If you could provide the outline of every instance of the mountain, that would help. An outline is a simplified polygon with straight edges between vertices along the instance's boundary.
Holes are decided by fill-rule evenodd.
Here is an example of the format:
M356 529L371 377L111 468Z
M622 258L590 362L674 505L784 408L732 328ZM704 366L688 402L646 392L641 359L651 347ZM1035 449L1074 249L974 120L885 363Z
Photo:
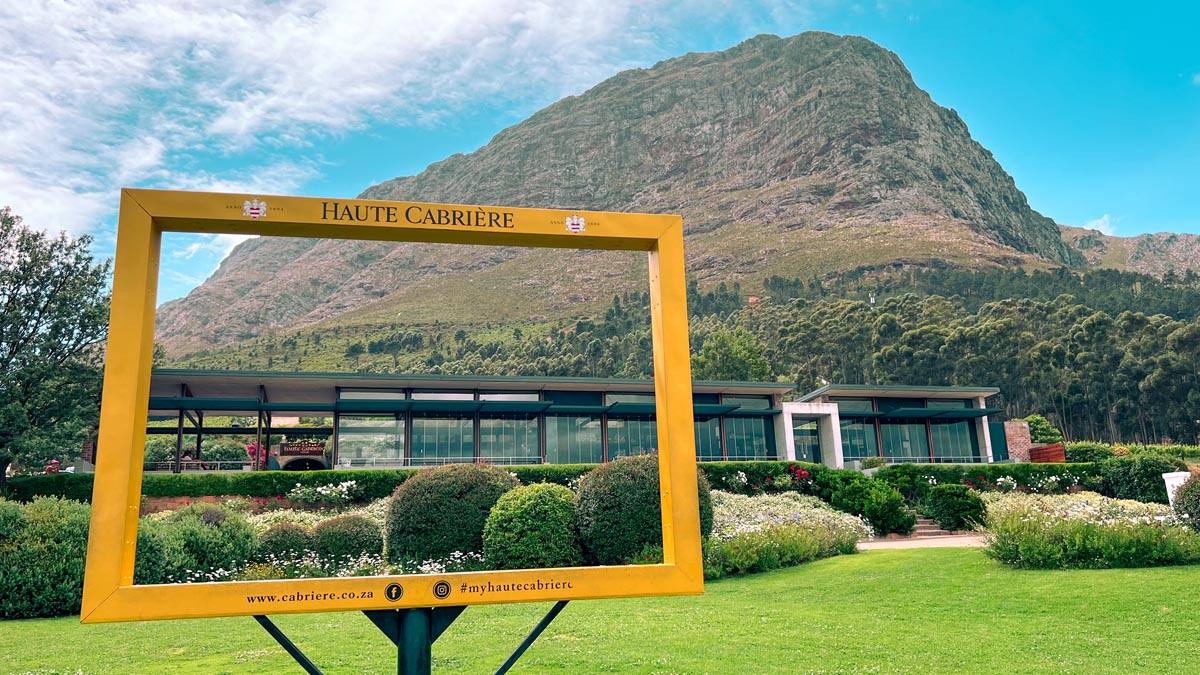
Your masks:
M733 281L752 291L770 276L809 278L871 264L952 265L971 267L1083 265L1085 255L1065 242L1056 223L1031 209L1022 192L956 113L931 101L896 55L863 38L811 32L784 39L761 35L724 52L687 55L613 76L582 95L563 99L499 134L476 152L451 156L415 176L397 178L364 190L363 198L683 214L689 275L704 287ZM172 357L331 320L342 325L469 323L585 316L600 310L618 292L645 288L645 258L624 253L466 247L317 240L257 239L239 245L205 284L160 308L157 338Z
M1104 234L1096 230L1061 225L1064 240L1083 254L1090 266L1137 272L1158 276L1171 272L1183 274L1189 271L1200 271L1200 235L1165 233L1145 234L1132 237L1118 237Z

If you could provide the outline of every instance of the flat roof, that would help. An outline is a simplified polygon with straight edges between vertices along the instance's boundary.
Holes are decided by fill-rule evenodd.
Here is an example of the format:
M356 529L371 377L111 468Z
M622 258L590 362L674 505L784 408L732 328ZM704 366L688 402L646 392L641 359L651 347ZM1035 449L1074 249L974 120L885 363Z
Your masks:
M869 397L892 398L931 398L964 399L982 396L986 397L998 394L1000 390L996 387L913 386L889 385L860 385L830 384L804 395L798 401L803 402L825 397Z
M268 401L295 404L331 404L335 402L337 388L365 388L388 389L405 388L438 390L473 389L513 392L531 392L549 390L622 392L654 392L653 380L573 377L493 377L442 375L412 375L312 372L230 371L174 369L155 369L151 375L150 397L179 397L185 384L193 397L208 399L258 399L261 385ZM752 395L786 394L795 388L786 383L694 381L693 393Z

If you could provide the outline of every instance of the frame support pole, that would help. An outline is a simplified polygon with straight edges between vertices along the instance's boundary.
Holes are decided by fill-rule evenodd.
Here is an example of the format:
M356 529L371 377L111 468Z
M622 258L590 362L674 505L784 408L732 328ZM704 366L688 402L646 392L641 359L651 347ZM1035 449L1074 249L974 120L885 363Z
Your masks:
M495 675L505 675L524 653L566 606L569 601L559 600L547 614L535 627L509 658L506 660L496 672Z
M309 675L324 675L321 671L316 667L282 631L265 615L255 615L254 617L258 622L285 650L305 671Z

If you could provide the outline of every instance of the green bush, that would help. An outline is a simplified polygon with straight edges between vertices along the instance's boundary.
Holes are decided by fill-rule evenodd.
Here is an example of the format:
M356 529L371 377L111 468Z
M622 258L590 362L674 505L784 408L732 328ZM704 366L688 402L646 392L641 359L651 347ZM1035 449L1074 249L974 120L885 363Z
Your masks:
M391 470L344 470L304 472L264 471L193 474L148 473L143 476L143 497L160 497L242 496L246 497L269 498L286 495L298 483L305 487L335 485L350 480L356 481L361 502L388 498L406 479L418 471L414 469ZM20 476L9 479L6 488L7 497L27 503L37 496L56 496L83 502L91 502L94 474L63 474ZM532 465L507 468L523 483L549 482L565 485L593 468L589 465ZM782 463L770 462L773 467Z
M519 482L502 468L477 464L453 464L418 472L397 488L389 503L385 530L386 548L389 559L397 562L444 558L455 552L478 552L482 550L482 535L488 514L500 496L517 486Z
M1085 442L1069 442L1064 444L1066 460L1073 463L1090 462L1099 462L1114 456L1112 445L1100 443L1083 441Z
M80 609L90 510L87 504L54 498L40 498L27 505L18 505L21 512L18 516L11 505L0 504L5 531L0 537L0 619L12 619L66 615L78 613Z
M574 526L574 495L570 489L558 484L540 483L520 487L505 493L492 508L485 525L482 542L484 559L493 569L521 569L578 566L582 561L582 554Z
M257 550L257 539L252 528L240 513L212 504L195 504L180 509L161 521L164 527L164 543L167 548L167 558L178 571L172 581L191 581L215 579L211 574L219 570L230 571L254 557Z
M1182 518L1186 518L1189 525L1192 529L1200 531L1200 474L1194 474L1176 490L1173 508L1175 513Z
M907 510L904 498L898 490L883 482L864 478L858 481L847 481L832 494L830 502L833 507L839 510L856 515L860 515L869 522L879 535L895 533L900 534L912 533L917 518Z
M750 496L765 492L794 491L812 495L818 482L818 476L829 470L822 465L803 462L755 461L731 461L729 462L704 462L697 464L713 488ZM792 480L778 481L780 477L793 477L796 468L809 472L809 480L801 485Z
M320 522L313 529L315 540L315 549L322 558L340 560L348 557L356 558L365 554L378 555L382 553L383 545L382 531L376 522L366 516L346 514Z
M986 507L976 492L963 485L939 485L931 488L925 506L926 515L935 520L942 529L954 531L971 529L984 523L986 514Z
M705 578L710 580L725 576L769 571L839 554L833 532L826 528L792 524L776 524L754 531L736 535L724 541L713 539L706 542L705 553Z
M270 557L281 558L303 553L315 549L316 538L312 529L303 525L286 521L273 524L260 535L258 551L259 557L264 558Z
M1077 486L1083 489L1102 492L1102 476L1097 464L1026 463L981 465L962 465L902 463L888 466L877 471L873 479L885 482L899 490L909 504L923 504L927 498L929 489L935 485L960 484L970 481L983 491L995 488L998 478L1012 478L1020 488L1041 493L1061 493Z
M639 554L647 544L662 545L658 457L653 454L622 458L598 467L584 476L580 481L575 518L586 561L604 565L624 563ZM712 532L712 508L708 481L702 472L697 473L701 535L706 537Z
M134 584L163 584L184 576L185 570L173 556L173 552L178 551L182 546L179 533L171 526L160 520L144 518L139 521L134 576Z
M1186 470L1187 466L1179 460L1156 455L1136 455L1138 456L1114 457L1098 464L1103 480L1101 493L1109 497L1167 504L1168 499L1162 473Z
M1200 533L1180 527L1125 523L1105 525L1079 520L1029 518L1017 510L989 520L987 556L1018 568L1047 569L1086 568L1093 569L1142 567L1200 563Z

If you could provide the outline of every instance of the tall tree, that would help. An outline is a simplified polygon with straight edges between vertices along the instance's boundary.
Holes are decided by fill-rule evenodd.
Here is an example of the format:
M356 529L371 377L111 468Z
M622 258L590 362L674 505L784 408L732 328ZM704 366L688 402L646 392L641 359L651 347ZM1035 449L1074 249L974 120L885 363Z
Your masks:
M106 289L109 261L96 264L88 250L90 237L69 238L64 232L54 237L28 227L7 207L0 209L0 415L0 487L10 464L29 467L72 454L98 417L100 384L101 343L106 337L109 298Z
M771 374L771 366L762 349L752 334L744 329L737 328L733 330L719 329L708 336L700 350L693 359L693 375L696 380L760 381L768 379Z

